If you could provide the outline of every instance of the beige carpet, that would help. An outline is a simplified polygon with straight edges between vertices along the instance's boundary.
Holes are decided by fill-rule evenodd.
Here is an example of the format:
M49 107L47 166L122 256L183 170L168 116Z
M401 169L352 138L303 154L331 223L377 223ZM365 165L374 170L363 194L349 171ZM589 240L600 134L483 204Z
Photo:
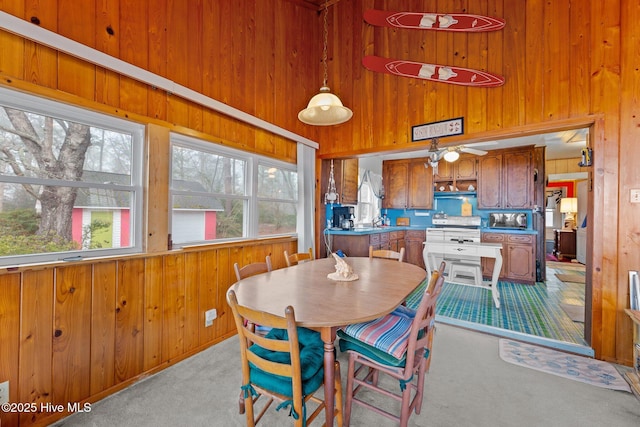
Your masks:
M582 305L578 305L561 303L560 306L573 322L580 322L584 323L585 319L585 307Z
M557 278L563 282L585 283L585 276L580 274L562 274L556 273Z

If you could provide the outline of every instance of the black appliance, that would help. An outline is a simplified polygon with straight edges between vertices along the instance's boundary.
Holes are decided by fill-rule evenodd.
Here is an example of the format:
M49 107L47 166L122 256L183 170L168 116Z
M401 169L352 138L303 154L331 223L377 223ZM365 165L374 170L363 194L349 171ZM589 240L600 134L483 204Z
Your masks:
M353 212L353 207L333 207L333 222L332 224L334 228L348 229L353 229L353 222L351 219Z
M489 227L492 228L519 229L527 229L527 213L505 212L496 212L489 214Z

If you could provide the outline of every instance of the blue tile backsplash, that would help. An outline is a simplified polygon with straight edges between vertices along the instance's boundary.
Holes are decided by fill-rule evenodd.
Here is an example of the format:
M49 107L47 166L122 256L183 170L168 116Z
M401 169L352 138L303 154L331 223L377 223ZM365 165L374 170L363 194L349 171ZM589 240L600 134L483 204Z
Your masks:
M477 197L475 193L436 193L432 210L398 209L381 209L381 215L387 215L391 221L391 225L396 225L396 221L398 217L404 217L409 219L411 227L428 227L432 225L431 221L434 213L443 212L448 215L455 216L461 215L462 205L465 199L472 205L472 215L481 217L482 228L485 228L488 221L489 213L499 211L495 209L490 210L478 209ZM513 209L508 212L521 212L527 214L527 230L532 230L532 210ZM332 218L332 208L327 204L327 219ZM337 204L335 206L341 206Z

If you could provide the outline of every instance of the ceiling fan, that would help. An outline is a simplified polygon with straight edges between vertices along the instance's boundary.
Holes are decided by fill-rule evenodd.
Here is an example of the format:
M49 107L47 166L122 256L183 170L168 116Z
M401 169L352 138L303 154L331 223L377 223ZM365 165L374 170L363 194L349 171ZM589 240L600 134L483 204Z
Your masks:
M481 156L487 154L487 151L477 149L473 148L468 145L461 145L438 148L438 138L433 138L429 149L427 152L429 158L427 163L425 163L425 168L430 166L434 169L434 174L437 173L438 162L443 159L449 162L453 162L457 160L461 152L463 152ZM474 144L475 145L492 145L497 143L492 141L491 142Z

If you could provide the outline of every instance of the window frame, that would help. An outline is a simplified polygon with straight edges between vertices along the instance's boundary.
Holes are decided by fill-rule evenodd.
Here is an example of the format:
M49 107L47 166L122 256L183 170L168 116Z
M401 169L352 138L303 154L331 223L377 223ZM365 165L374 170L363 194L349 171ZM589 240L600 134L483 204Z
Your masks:
M170 150L169 169L168 232L173 241L173 195L200 195L204 197L220 196L226 199L244 200L246 210L243 213L243 235L239 237L219 238L208 240L199 240L177 243L172 242L171 247L178 248L234 241L251 240L274 237L289 236L298 236L297 232L264 235L258 235L259 223L258 201L280 201L280 199L258 197L258 166L272 166L277 168L294 172L298 175L297 199L292 201L298 210L296 224L300 223L300 169L298 165L286 162L265 156L225 146L220 143L200 139L175 132L170 132L169 140ZM246 162L245 179L244 187L245 195L220 195L213 193L204 193L172 189L173 175L173 148L178 146L211 154L229 157Z
M143 252L143 213L144 205L143 178L145 174L144 156L145 152L145 125L103 113L93 111L46 98L0 87L1 105L67 121L84 124L88 126L131 135L131 185L101 183L85 181L71 181L0 175L0 182L19 184L27 183L42 185L42 184L82 188L91 188L131 192L130 232L130 246L101 249L84 249L61 252L50 252L18 255L0 256L0 267L21 266L27 264L47 263L51 262L90 259L100 257L119 256L139 253Z

